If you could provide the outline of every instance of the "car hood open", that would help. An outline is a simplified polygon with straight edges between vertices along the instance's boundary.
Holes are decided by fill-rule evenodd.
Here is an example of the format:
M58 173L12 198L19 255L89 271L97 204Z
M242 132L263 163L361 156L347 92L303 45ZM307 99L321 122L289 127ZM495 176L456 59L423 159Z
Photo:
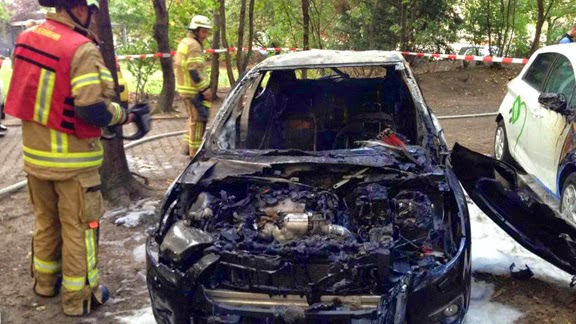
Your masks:
M470 150L456 143L450 157L450 162L459 180L471 198L486 215L524 247L561 269L576 276L576 229L569 224L547 205L540 202L533 193L520 190L517 184L516 173L514 168L508 164Z

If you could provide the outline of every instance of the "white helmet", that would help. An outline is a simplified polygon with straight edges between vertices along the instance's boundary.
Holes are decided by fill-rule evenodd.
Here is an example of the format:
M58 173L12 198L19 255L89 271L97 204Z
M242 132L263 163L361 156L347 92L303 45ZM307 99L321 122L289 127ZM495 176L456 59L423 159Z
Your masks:
M201 15L197 15L192 18L189 28L188 26L189 31L190 30L195 30L200 27L201 28L211 29L212 28L212 24L209 18L206 17Z

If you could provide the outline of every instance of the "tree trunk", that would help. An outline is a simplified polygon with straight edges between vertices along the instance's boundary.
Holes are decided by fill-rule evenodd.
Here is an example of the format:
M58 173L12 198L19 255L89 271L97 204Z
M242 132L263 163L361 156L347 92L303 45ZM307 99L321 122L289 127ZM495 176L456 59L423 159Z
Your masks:
M160 60L163 77L163 85L154 112L162 112L164 113L174 111L173 104L175 93L175 78L171 56L166 57L161 57ZM161 53L170 53L170 47L168 34L169 26L169 18L165 0L152 0L156 15L156 23L154 27L154 37L158 45L158 51Z
M218 99L217 92L218 88L219 72L219 53L215 53L212 55L211 66L211 73L210 80L211 84L210 86L214 99ZM216 49L216 48L220 48L220 37L221 33L220 28L220 18L218 13L215 9L213 16L214 22L215 29L214 27L212 38L212 47Z
M254 38L254 12L255 0L250 0L249 5L249 21L248 46L248 50L245 57L244 62L242 69L242 71L246 71L250 58L252 54L252 45Z
M225 49L229 48L226 35L226 25L225 4L225 0L219 0L220 4L220 10L219 8L220 16L220 29L222 44ZM236 81L235 80L232 68L232 65L229 51L226 51L225 56L227 71L229 82L231 87L233 87Z
M401 26L400 33L400 50L404 51L412 49L408 48L407 29L407 6L402 0L400 3L400 28Z
M310 21L309 10L310 4L309 0L302 0L303 22L303 50L310 50L309 40L309 36L310 26L309 28ZM302 79L307 79L307 70L303 68L302 73Z
M309 0L302 0L303 22L303 48L304 50L308 50L310 49L309 40L310 22L309 9L310 5Z
M104 197L114 205L128 205L131 199L136 199L150 194L150 191L133 177L129 170L122 139L113 139L115 140L103 141L104 151L104 161L100 172L102 180L102 190ZM97 15L97 20L96 31L101 41L100 48L105 64L112 74L116 88L116 101L118 101L119 94L116 65L113 42L112 30L108 8L108 0L100 0L100 9Z
M236 62L237 68L239 75L243 72L243 64L244 56L243 58L244 34L245 27L246 5L246 0L241 0L240 5L239 25L238 30L237 56Z
M542 31L543 25L547 18L551 9L555 2L555 0L550 0L545 9L544 0L538 0L537 2L538 8L538 12L536 24L535 34L531 49L531 54L535 52L540 46L540 38Z

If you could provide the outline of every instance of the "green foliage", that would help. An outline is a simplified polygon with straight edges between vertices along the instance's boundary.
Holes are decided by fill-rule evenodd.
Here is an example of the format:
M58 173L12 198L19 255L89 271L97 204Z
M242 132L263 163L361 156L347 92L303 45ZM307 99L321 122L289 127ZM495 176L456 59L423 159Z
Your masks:
M137 102L146 99L146 92L145 90L150 76L159 70L159 64L157 58L150 58L146 59L142 59L126 60L126 67L134 79L132 85L134 87L128 90L135 92L135 96L134 100ZM141 40L133 40L121 48L118 54L150 53L156 53L156 42L148 42Z

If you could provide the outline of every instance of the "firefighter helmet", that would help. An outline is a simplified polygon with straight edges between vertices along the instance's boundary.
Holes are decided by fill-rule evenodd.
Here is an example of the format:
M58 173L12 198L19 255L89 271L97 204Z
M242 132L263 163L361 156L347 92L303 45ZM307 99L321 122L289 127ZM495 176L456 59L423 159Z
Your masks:
M188 28L190 30L195 30L199 28L203 28L210 29L212 28L212 24L209 18L206 17L201 15L195 15L191 20L191 22Z
M49 7L56 7L58 2L58 0L39 0L39 4L42 6ZM86 0L87 6L94 6L97 8L99 8L99 0Z

